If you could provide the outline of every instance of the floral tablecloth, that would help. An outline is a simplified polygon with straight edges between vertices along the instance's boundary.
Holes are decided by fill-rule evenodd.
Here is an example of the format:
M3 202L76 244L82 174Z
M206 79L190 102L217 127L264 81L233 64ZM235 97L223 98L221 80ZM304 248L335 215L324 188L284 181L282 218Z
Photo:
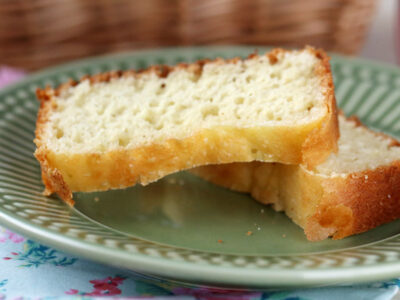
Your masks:
M290 300L311 299L371 299L386 300L391 299L399 291L400 279L360 285L277 291L238 291L214 289L199 287L186 287L177 285L170 282L152 278L142 275L92 262L60 252L19 235L5 228L0 226L0 300L7 299L20 299L65 298L69 299L78 297L93 298L108 296L120 297L132 299L147 297L154 299L201 299L208 300L239 299L243 300L258 299L285 299ZM22 77L24 73L10 68L0 67L0 88Z

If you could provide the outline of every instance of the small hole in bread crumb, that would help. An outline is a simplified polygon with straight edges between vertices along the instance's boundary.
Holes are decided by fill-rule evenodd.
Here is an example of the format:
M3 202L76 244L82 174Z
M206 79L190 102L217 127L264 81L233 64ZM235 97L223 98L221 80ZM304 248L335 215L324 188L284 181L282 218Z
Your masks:
M247 76L246 79L246 83L249 83L254 80L254 77L252 76Z
M149 106L152 107L157 107L159 103L158 101L152 100L154 101L150 101Z
M235 99L235 103L239 105L244 103L244 99L241 97Z
M180 104L177 109L180 113L181 112L189 108L189 106L188 105Z
M121 137L118 139L118 145L122 147L124 147L128 145L129 144L129 140L127 138Z
M120 116L122 115L126 108L124 107L119 107L115 112L113 115L114 117L116 116Z
M74 142L78 144L81 144L82 142L82 137L79 135L78 135L74 137Z
M239 121L242 117L240 113L239 113L237 109L235 109L234 114L235 112L235 116Z
M151 112L149 112L144 118L144 120L148 122L149 123L154 125L156 121L155 118L154 114Z
M281 78L281 74L279 73L271 73L270 76L271 79L275 79L275 78L280 80Z
M273 112L269 111L271 112L267 112L266 116L267 120L273 120L274 119L274 115Z
M63 137L64 135L64 131L63 130L58 128L56 132L56 138L59 139Z
M219 112L219 108L216 106L209 106L205 108L203 108L202 113L202 118L205 119L209 117L216 116L218 116Z

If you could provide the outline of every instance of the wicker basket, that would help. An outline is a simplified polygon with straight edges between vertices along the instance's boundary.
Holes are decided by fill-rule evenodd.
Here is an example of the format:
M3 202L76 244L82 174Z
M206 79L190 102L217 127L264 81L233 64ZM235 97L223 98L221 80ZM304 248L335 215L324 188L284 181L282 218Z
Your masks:
M223 44L244 44L286 46L301 46L308 44L339 52L350 54L356 52L360 49L373 13L376 0L211 0L17 0L0 0L0 63L32 70L76 58L104 53L130 49L178 45Z

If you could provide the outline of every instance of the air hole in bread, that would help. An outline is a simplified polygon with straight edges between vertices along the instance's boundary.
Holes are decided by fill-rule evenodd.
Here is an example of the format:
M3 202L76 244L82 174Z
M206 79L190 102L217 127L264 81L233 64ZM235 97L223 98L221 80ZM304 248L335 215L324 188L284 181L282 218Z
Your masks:
M270 76L271 79L276 79L280 80L282 76L281 73L271 73Z
M151 111L150 110L144 118L144 120L148 122L150 124L154 125L156 122L155 114Z
M118 145L122 147L124 147L128 145L129 143L129 139L124 137L120 137L118 140Z
M122 115L126 108L124 107L119 107L115 112L113 115L113 116L118 117L121 115Z
M219 112L219 110L218 106L209 106L202 109L202 114L203 120L207 119L209 117L213 117L218 116Z
M246 77L246 83L251 83L254 79L254 77L249 75L249 76Z
M81 144L83 140L82 141L82 136L80 135L76 135L73 139L74 143Z
M64 131L62 129L58 128L56 130L56 138L59 139L63 137L64 135Z
M155 100L151 100L153 101L150 101L149 106L152 107L157 107L159 104L159 102Z
M234 112L235 113L235 117L239 120L241 119L241 115L236 108Z
M189 108L189 105L185 105L181 104L178 106L178 112L180 112L180 113Z
M238 97L240 98L236 98L235 101L236 104L240 105L244 103L244 98L242 97Z
M267 112L266 115L267 120L270 120L268 121L273 120L274 120L275 116L274 116L273 112Z

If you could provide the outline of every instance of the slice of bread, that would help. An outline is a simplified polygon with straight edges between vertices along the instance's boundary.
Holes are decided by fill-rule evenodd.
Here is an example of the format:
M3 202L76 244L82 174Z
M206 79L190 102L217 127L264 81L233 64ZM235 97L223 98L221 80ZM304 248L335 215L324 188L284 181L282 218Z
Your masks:
M40 163L47 195L54 192L71 204L73 191L95 191L126 187L139 183L146 184L173 172L207 164L259 161L313 165L322 161L337 148L338 131L334 92L328 57L323 51L307 48L299 51L274 50L266 55L252 55L247 59L201 61L191 64L181 64L174 67L163 66L153 67L143 71L112 72L83 78L80 82L70 82L55 89L47 88L36 92L41 103L38 116L35 142L37 146L35 154Z
M212 182L237 191L248 192L257 200L266 204L272 204L275 210L284 211L292 220L303 228L308 239L312 241L322 240L331 236L336 240L354 234L363 232L382 224L400 218L400 144L390 137L372 131L361 125L356 118L347 119L340 115L339 120L341 136L339 140L339 149L337 154L331 154L327 160L311 171L303 165L298 166L257 162L251 163L240 163L201 167L191 171Z

